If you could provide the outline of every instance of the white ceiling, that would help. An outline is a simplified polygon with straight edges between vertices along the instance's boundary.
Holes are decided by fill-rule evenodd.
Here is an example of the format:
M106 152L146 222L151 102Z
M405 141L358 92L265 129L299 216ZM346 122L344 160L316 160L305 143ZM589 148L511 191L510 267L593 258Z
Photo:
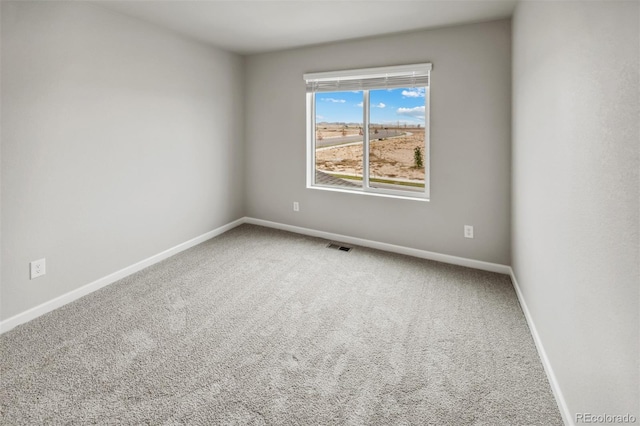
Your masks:
M95 2L102 6L161 26L230 51L245 54L271 51L322 43L466 23L484 21L511 16L517 0L371 0L367 1L339 0L301 0L291 1L255 0L228 0L118 1L104 0Z

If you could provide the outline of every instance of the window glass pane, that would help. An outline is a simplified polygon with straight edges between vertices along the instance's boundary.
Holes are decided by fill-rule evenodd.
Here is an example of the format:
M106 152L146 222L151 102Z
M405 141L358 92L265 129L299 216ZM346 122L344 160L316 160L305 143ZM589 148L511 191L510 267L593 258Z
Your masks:
M369 186L375 188L421 192L425 192L425 169L427 162L425 146L425 101L426 87L404 88L371 90L369 94L370 100L370 117L369 124L370 128L369 163Z
M363 165L363 91L347 91L343 92L329 92L315 93L315 128L315 184L348 187L362 187Z

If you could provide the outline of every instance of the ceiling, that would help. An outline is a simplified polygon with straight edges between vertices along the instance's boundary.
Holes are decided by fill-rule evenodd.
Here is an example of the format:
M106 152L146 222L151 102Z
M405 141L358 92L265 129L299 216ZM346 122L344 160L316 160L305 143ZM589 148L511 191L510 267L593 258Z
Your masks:
M291 1L255 0L226 0L120 1L103 0L95 3L112 10L156 24L182 34L233 52L251 54L351 39L466 23L486 21L511 16L518 0L371 0L367 1L339 0L301 0Z

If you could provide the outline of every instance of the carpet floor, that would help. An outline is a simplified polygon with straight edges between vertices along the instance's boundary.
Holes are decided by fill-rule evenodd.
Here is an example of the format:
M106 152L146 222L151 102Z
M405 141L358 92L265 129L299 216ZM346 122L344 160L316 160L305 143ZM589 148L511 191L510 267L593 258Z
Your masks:
M327 241L251 225L241 226L16 328L0 336L0 424L86 424L361 425L562 425L562 420L509 277L355 246L351 253L327 248Z

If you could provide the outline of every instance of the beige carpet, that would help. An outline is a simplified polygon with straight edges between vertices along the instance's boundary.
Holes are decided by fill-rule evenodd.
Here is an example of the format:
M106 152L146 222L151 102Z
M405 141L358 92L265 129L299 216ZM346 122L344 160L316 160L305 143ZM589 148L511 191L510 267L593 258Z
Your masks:
M561 418L508 276L500 275L357 247L348 253L326 248L327 241L245 224L237 228L0 336L0 423L10 425L33 424L71 424L382 425L562 425Z

